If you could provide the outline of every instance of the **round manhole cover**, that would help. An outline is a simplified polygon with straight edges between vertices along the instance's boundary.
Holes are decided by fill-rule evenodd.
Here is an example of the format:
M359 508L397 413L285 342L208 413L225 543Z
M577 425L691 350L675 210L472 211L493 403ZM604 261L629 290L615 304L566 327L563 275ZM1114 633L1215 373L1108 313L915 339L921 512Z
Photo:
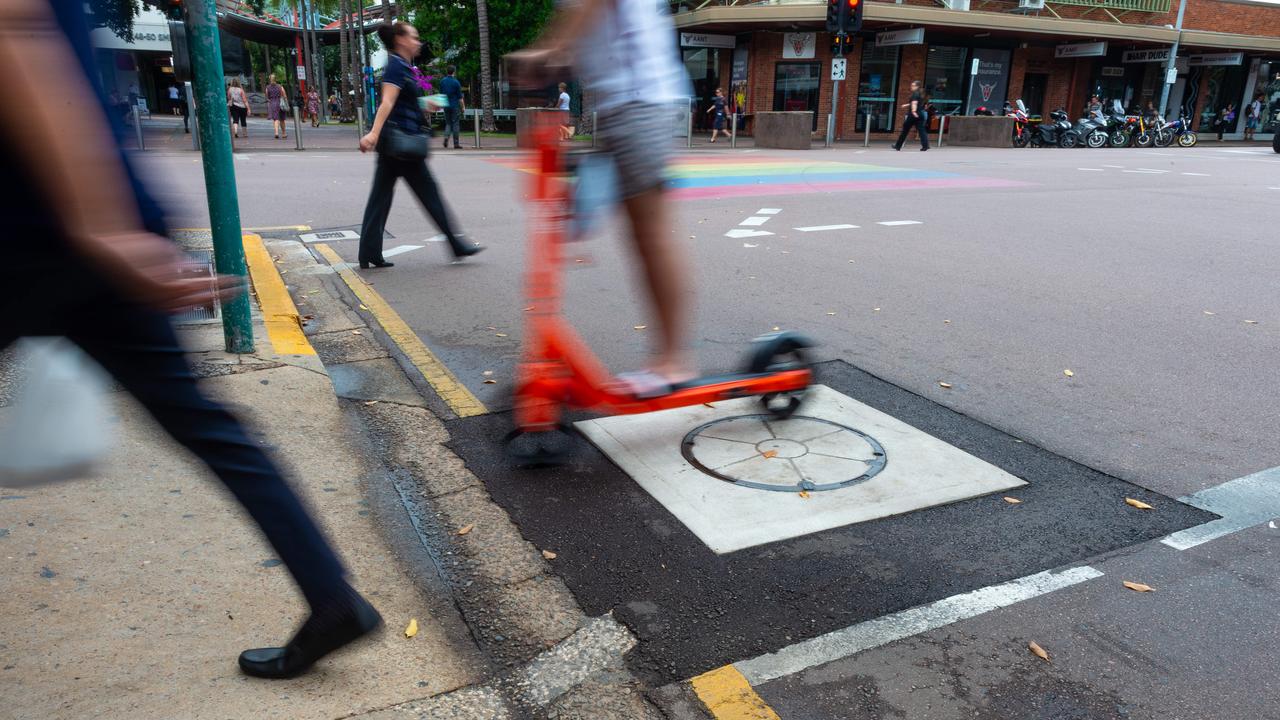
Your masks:
M874 438L853 428L824 419L802 416L779 420L767 414L754 414L719 419L699 426L688 433L682 442L682 454L688 462L706 474L740 486L773 491L788 492L833 490L863 482L884 470L887 460L883 446Z

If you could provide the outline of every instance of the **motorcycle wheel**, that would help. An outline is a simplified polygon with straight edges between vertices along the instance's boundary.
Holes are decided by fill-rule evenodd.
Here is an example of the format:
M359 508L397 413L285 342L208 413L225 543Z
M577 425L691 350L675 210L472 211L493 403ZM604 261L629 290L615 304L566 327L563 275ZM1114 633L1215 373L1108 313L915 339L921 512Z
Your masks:
M1078 144L1079 138L1077 133L1068 131L1059 138L1059 146L1063 148L1073 148Z
M1154 136L1154 145L1158 148L1164 148L1169 146L1173 142L1174 136L1173 132L1168 130L1157 131Z
M1024 148L1030 143L1030 132L1024 131L1020 134L1015 132L1012 137L1012 143L1014 148Z
M1135 146L1144 148L1149 147L1153 144L1154 137L1149 133L1144 132L1133 137Z
M1109 142L1112 147L1118 148L1128 146L1131 137L1126 133L1121 131L1114 131L1109 137Z
M1108 137L1104 131L1096 130L1086 137L1086 142L1087 146L1094 149L1104 147L1108 141Z
M1198 143L1198 135L1194 132L1186 132L1179 136L1178 140L1178 144L1182 147L1186 148L1193 147Z

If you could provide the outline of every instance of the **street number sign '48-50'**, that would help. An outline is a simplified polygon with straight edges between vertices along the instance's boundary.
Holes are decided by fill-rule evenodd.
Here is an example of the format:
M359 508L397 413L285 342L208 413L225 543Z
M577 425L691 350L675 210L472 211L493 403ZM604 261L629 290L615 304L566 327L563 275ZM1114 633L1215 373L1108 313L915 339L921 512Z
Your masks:
M846 79L847 61L845 58L832 58L831 73L831 80L836 81L842 81Z

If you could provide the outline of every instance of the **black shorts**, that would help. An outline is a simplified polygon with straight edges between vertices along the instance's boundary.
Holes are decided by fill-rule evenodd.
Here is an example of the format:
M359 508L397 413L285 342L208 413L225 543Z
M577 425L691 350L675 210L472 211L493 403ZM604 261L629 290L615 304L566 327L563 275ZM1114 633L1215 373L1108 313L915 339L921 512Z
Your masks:
M718 130L725 130L726 117L724 113L716 113L714 116L714 120L713 129Z
M247 125L247 108L233 105L229 107L232 124Z

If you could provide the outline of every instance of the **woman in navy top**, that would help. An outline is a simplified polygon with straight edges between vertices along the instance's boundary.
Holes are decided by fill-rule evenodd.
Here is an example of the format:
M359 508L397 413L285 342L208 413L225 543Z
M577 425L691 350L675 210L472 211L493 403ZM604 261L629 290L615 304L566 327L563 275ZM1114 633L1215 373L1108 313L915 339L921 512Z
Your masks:
M481 251L483 246L462 241L455 233L437 186L424 159L404 159L387 154L383 134L388 129L414 136L426 134L424 110L419 101L422 93L411 62L418 54L422 45L415 27L404 21L378 28L378 35L389 52L387 64L383 72L381 88L382 98L371 129L360 141L361 152L377 149L376 169L362 224L358 259L362 269L390 267L395 264L383 260L382 247L384 230L394 193L396 178L403 177L449 243L456 261Z

